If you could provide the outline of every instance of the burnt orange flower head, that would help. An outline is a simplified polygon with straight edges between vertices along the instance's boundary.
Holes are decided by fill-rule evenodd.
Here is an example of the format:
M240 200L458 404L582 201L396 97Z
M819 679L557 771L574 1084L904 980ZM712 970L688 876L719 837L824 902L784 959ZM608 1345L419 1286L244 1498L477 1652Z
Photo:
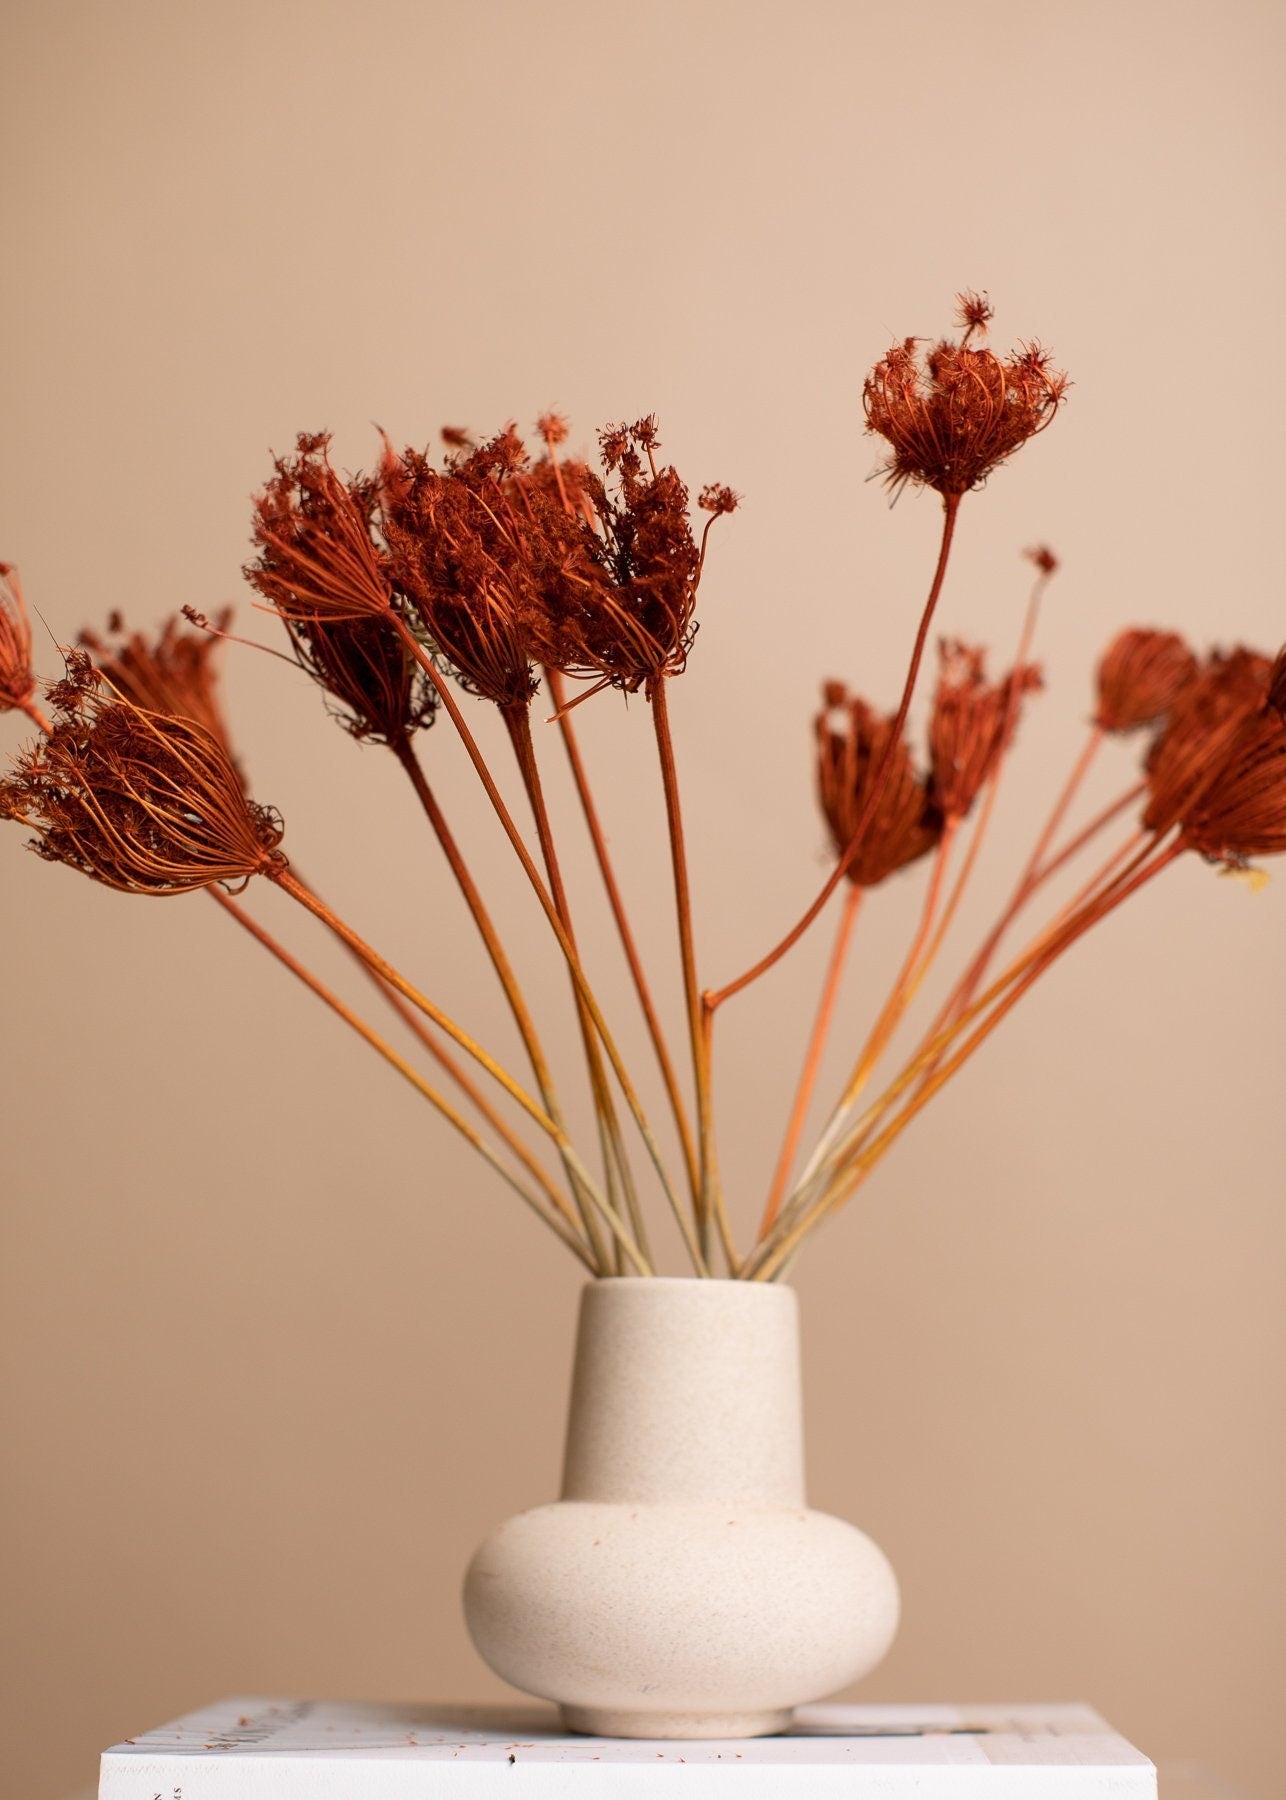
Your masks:
M990 472L1052 421L1068 385L1066 376L1054 370L1048 353L1036 344L1024 346L1006 358L968 343L973 333L984 331L992 313L989 303L972 294L960 296L958 317L965 330L960 343L942 339L925 351L914 337L892 347L870 373L863 389L868 430L884 438L891 448L883 472L895 491L907 483L928 486L946 497L958 497L981 484Z
M212 621L213 631L191 628L179 614L169 618L154 637L128 631L120 612L110 615L104 634L85 629L78 640L113 693L139 709L194 721L207 729L231 755L230 738L218 695L218 677L215 659L220 647L219 637L231 622L231 609L225 609Z
M294 456L276 459L274 477L254 502L254 534L259 555L246 567L245 576L283 618L304 624L387 617L394 607L386 557L373 532L375 489L372 482L342 480L330 463L328 433L299 435Z
M1229 652L1213 651L1174 700L1166 722L1147 755L1146 767L1149 795L1142 821L1148 830L1163 832L1188 819L1221 767L1240 728L1260 714L1268 704L1274 668L1271 658L1240 645Z
M815 721L818 796L836 854L843 856L859 827L889 746L897 716L882 717L838 682L827 682L822 689L823 705ZM904 740L893 748L890 772L873 815L866 825L859 849L845 871L848 879L858 887L871 887L932 849L941 837L943 820L924 780L917 773Z
M1180 635L1153 629L1130 628L1117 635L1100 661L1097 678L1098 696L1096 723L1107 732L1128 732L1163 718L1196 676L1198 667L1196 656Z
M940 643L940 669L929 729L931 793L944 818L956 822L964 819L1012 738L1017 725L1023 695L1043 686L1041 671L1034 664L1018 667L997 683L986 679L984 651L945 638Z
M32 646L30 625L16 568L0 561L0 712L22 708L31 698L37 684L31 666Z
M414 449L386 457L382 475L383 522L393 580L418 628L465 688L503 708L525 708L537 687L533 663L542 660L545 643L559 636L559 618L580 603L581 589L594 573L583 542L584 529L548 482L531 480L526 447L512 426L480 446L459 449L440 470ZM556 441L552 419L546 419L547 443Z
M730 487L711 484L701 490L697 506L709 515L699 542L693 533L688 489L674 467L658 463L659 433L651 415L630 425L612 425L599 432L603 477L576 468L576 502L584 517L589 564L583 585L559 621L561 635L549 643L544 659L572 676L593 678L631 693L683 671L696 633L695 605L711 523L736 508L739 499Z
M249 801L222 741L200 722L149 711L110 694L83 652L69 652L67 676L49 691L57 712L51 733L24 752L0 787L0 816L27 823L37 834L32 847L49 860L64 863L115 889L166 897L214 884L243 884L257 873L272 874L283 867L281 818L274 811Z
M1183 823L1183 840L1208 858L1239 868L1254 858L1286 852L1286 651L1281 652L1270 673L1264 703L1234 730L1222 755L1195 801L1189 804Z

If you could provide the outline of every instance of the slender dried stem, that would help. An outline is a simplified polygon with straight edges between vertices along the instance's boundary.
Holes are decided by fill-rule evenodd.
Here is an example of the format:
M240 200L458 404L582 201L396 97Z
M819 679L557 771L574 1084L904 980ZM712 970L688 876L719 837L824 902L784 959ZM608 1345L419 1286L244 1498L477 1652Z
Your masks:
M1186 846L1181 839L1157 854L1150 864L1122 877L1036 956L1024 959L1024 971L1009 984L1009 989L955 1053L936 1067L905 1107L860 1154L841 1179L756 1267L753 1278L771 1281L794 1252L803 1236L817 1225L825 1215L842 1205L919 1111L981 1045L1022 996L1075 940L1182 854ZM951 1029L954 1036L988 1001L984 1000ZM1156 846L1151 843L1144 855L1150 855Z
M678 778L669 721L666 676L660 675L648 684L666 811L671 854L685 1003L688 1019L697 1103L700 1196L697 1211L697 1233L703 1258L709 1259L711 1224L717 1223L729 1269L735 1273L739 1263L719 1183L713 1112L711 1022L704 1010L697 978L690 889Z
M239 904L216 886L207 890L218 904L409 1082L452 1125L538 1217L594 1273L586 1247L559 1211L550 1211L537 1194L523 1184L496 1153L440 1092L431 1086L403 1057L247 912ZM513 1151L541 1180L553 1202L565 1213L565 1203L548 1184L546 1176L502 1120L475 1094L489 1122Z
M545 1109L557 1124L566 1127L550 1069L522 990L492 919L466 861L407 736L403 735L390 745L414 791L442 849L498 977L529 1058ZM568 1173L591 1250L602 1271L606 1270L605 1248L592 1204L568 1169Z
M600 1134L609 1195L619 1179L634 1234L645 1254L651 1259L635 1187L594 1025L584 1000L573 979L573 993ZM503 715L534 818L553 903L569 942L576 950L576 940L566 888L562 873L531 732L528 706L503 708Z
M549 893L516 826L477 743L446 680L400 615L391 610L389 616L418 664L425 670L455 727L496 814L539 901L588 1010L675 1217L680 1219L683 1213L658 1144L624 1064ZM689 1233L684 1236L690 1250L694 1247Z
M52 723L32 698L28 698L18 703L19 709L24 713L43 735L47 736L51 734L53 729Z
M922 614L901 699L883 757L851 839L817 898L789 933L767 955L731 983L705 996L705 1005L711 1012L772 968L781 957L788 952L817 917L854 860L883 795L903 733L931 623L942 590L962 495L950 493L943 496L944 518L936 568Z
M604 885L675 1120L694 1203L699 1198L699 1164L690 1120L629 920L579 746L566 697L565 683L559 670L548 668L545 672L577 791Z
M831 954L822 988L814 1024L768 1198L760 1223L756 1242L766 1236L775 1222L807 1115L832 1020L845 961L863 895L862 889L851 883L846 893Z
M494 1058L437 1006L425 996L285 868L272 873L270 878L315 916L362 957L389 984L481 1065L530 1118L555 1142L573 1168L605 1223L609 1226L641 1275L652 1271L624 1221L598 1189L563 1128L554 1121Z

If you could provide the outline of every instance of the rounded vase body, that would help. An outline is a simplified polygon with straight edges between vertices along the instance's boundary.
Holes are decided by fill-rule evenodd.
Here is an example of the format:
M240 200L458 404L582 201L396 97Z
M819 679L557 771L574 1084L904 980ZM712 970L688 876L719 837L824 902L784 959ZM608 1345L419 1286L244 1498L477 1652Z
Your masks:
M797 1302L790 1287L738 1281L626 1277L593 1281L582 1294L561 1500L507 1520L483 1542L465 1577L465 1609L472 1640L492 1670L524 1691L558 1701L569 1729L614 1736L705 1737L760 1735L786 1728L794 1706L823 1697L867 1673L887 1652L899 1620L897 1584L886 1558L864 1533L805 1506Z

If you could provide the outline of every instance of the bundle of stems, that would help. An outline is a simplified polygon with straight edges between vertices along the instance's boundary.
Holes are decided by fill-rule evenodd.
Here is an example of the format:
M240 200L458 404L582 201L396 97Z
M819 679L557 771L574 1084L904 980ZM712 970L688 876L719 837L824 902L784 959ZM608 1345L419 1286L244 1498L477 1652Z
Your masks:
M959 338L895 346L873 368L863 388L867 427L887 445L886 480L939 495L942 531L897 707L888 715L829 680L815 726L817 787L835 863L806 912L753 966L715 989L702 984L669 689L686 667L712 524L738 506L729 487L705 487L699 536L677 471L660 463L653 419L600 433L600 469L564 455L565 422L545 414L533 457L511 426L484 443L449 429L443 461L387 444L373 476L340 477L324 436L302 436L256 500L250 583L287 632L286 662L304 668L352 736L387 747L408 782L457 887L512 1017L527 1069L517 1075L342 918L285 854L281 816L252 800L222 717L213 658L229 625L187 609L154 637L129 632L117 615L64 653L64 674L40 690L17 572L0 563L0 709L23 713L39 733L0 784L0 816L28 825L39 853L122 891L165 897L200 890L401 1075L595 1277L658 1271L647 1190L659 1195L692 1273L769 1282L786 1272L805 1238L853 1195L921 1110L1070 947L1187 851L1236 870L1286 847L1286 662L1241 647L1197 657L1174 632L1134 626L1118 635L1099 662L1094 720L998 919L968 954L902 1066L888 1070L890 1046L948 943L986 841L1023 706L1042 678L1030 658L1041 598L1057 560L1042 548L1012 671L991 682L980 649L942 641L924 758L914 755L906 729L966 496L1058 414L1067 384L1037 345L1001 358L982 344L992 312L984 298L959 296ZM795 946L834 900L835 936L774 1171L752 1237L743 1245L720 1178L712 1091L718 1016ZM652 988L577 733L577 707L611 688L645 698L667 828L686 1045L679 1053ZM598 1142L575 1143L553 1060L496 922L416 748L420 733L443 715L458 736L566 972ZM542 678L671 1118L664 1132L653 1125L585 965L530 712ZM923 860L929 873L907 951L806 1156L801 1152L867 891ZM412 1059L280 941L238 896L254 877L269 881L333 934L418 1044ZM1086 823L1068 825L1105 736L1127 734L1144 742L1142 769ZM469 721L477 701L498 709L528 818L517 819ZM1004 959L1001 947L1075 860L1084 878Z

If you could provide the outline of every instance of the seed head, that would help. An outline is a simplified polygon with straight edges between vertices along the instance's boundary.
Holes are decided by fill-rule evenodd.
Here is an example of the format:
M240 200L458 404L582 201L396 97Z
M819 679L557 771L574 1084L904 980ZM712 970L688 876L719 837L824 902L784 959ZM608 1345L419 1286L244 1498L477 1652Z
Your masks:
M489 442L452 460L444 470L435 469L421 453L407 449L401 456L387 455L382 473L383 520L393 581L436 653L453 670L462 686L504 708L525 707L536 689L533 667L536 642L543 636L544 614L563 605L580 529L549 485L530 481L525 449L511 426Z
M836 854L842 856L855 836L890 742L895 716L881 717L838 682L826 682L822 689L823 706L815 721L818 796ZM856 886L871 887L931 850L941 837L943 820L924 780L917 774L904 741L892 750L892 764L881 798L864 831L858 851L845 873Z
M12 564L0 562L0 712L22 708L34 692L37 683L31 666L32 644L30 625L16 568Z
M930 725L930 791L943 818L956 822L965 818L1014 734L1023 694L1043 687L1042 672L1034 665L1020 666L996 684L986 681L984 651L955 641L940 641L940 668Z
M1096 722L1104 731L1125 732L1154 723L1166 714L1197 675L1197 656L1178 634L1143 628L1133 628L1120 632L1104 654L1097 669L1098 703Z
M329 464L329 434L300 434L293 457L275 460L275 475L254 503L254 538L260 553L245 569L246 577L283 618L303 622L387 618L394 607L385 554L374 537L375 484L359 479L345 483Z
M1268 701L1274 666L1270 658L1242 646L1228 653L1213 651L1173 702L1165 726L1150 749L1145 766L1150 795L1142 819L1148 830L1164 832L1189 817L1222 765L1240 728L1263 711Z
M153 640L139 632L128 633L119 612L111 614L104 635L88 629L80 634L79 645L91 654L95 668L115 696L140 709L197 722L216 738L231 757L230 738L218 696L218 677L214 659L220 648L219 637L206 630L186 628L183 615L170 616ZM212 622L214 633L225 633L232 617L231 608L223 610Z
M866 379L863 396L868 429L888 441L891 452L882 471L895 492L908 482L930 487L944 496L958 496L980 485L991 471L1052 421L1068 385L1066 376L1053 370L1049 354L1037 345L1024 346L1007 358L967 346L968 335L990 319L989 303L969 294L960 298L961 317L967 328L965 339L958 344L944 338L924 353L913 337L891 348Z
M59 709L52 732L24 752L0 787L0 816L23 821L38 833L32 847L48 860L62 862L119 891L168 897L213 884L245 883L256 873L271 874L285 864L279 848L284 828L278 814L249 800L221 740L201 723L145 710L84 679Z
M1286 722L1276 704L1268 703L1238 727L1198 797L1189 807L1183 822L1183 840L1207 858L1243 868L1251 858L1286 852Z

